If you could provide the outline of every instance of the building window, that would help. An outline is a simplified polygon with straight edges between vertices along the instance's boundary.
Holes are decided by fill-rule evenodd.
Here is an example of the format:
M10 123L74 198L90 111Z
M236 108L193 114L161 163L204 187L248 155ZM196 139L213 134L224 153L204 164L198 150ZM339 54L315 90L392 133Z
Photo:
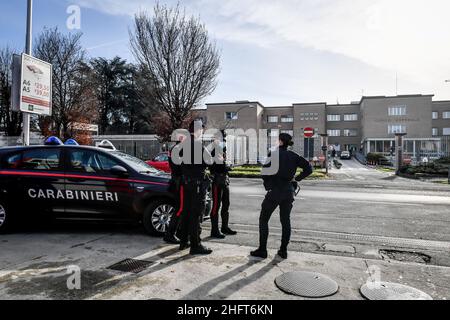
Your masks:
M341 121L341 115L328 115L327 117L327 121L330 122L336 122Z
M282 116L281 118L281 122L284 123L293 123L294 121L294 120L293 116Z
M358 136L358 131L355 129L348 129L344 130L344 136L347 137L354 137Z
M225 120L238 120L238 113L236 112L226 112L225 115Z
M404 116L406 115L406 111L407 107L405 106L396 106L394 107L390 107L389 110L389 116Z
M388 132L389 134L406 133L406 126L404 125L389 125Z
M340 137L341 135L341 130L328 130L328 136L333 137Z
M344 121L358 121L358 114L347 114L345 115L344 116Z
M269 130L268 134L269 138L278 138L280 133L280 131L275 129L276 130Z
M439 119L439 113L437 112L433 112L432 115L432 119L435 120Z
M439 134L439 129L437 128L433 128L432 131L432 136L438 136Z
M268 116L267 120L269 124L270 123L278 123L278 118L279 120L278 116Z
M288 134L293 137L294 135L294 131L292 130L282 130L279 132L286 134Z
M443 119L450 119L450 111L446 111L448 112L443 112Z
M446 136L450 136L450 128L444 128L443 131L443 135Z

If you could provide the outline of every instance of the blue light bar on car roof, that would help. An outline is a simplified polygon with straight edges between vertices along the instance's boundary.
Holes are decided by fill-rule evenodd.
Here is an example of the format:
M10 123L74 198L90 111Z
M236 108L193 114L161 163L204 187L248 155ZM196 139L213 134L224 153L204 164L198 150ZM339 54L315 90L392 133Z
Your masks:
M48 146L54 146L63 145L63 143L58 137L52 136L48 138L47 138L45 142L45 145Z
M68 139L64 144L68 146L79 146L78 142L76 140L72 139Z

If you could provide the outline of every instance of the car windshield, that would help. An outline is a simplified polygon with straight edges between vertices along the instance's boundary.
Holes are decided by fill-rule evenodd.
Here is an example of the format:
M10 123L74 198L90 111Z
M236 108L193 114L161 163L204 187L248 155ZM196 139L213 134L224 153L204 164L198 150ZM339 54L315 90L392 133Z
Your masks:
M112 154L140 173L153 174L158 175L162 174L162 172L153 167L149 165L143 161L137 158L122 152L117 151L113 152L112 153Z

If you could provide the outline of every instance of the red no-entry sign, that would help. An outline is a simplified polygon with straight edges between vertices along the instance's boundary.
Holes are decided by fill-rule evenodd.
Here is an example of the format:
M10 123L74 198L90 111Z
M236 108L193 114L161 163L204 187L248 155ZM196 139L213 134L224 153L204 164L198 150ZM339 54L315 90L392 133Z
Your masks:
M304 134L305 138L312 138L315 134L315 130L312 128L305 128L304 130Z

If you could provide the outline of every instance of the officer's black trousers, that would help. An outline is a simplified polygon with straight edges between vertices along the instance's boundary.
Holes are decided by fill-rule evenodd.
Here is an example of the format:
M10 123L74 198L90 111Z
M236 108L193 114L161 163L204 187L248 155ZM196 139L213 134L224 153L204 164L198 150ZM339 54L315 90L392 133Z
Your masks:
M280 219L282 227L282 239L281 248L286 250L291 238L291 226L290 217L293 206L294 198L292 190L283 191L282 189L268 192L263 202L262 207L259 224L260 232L260 249L267 250L267 244L269 233L269 221L274 211L279 207L280 209Z
M205 190L203 190L202 186L198 186L195 182L191 184L184 184L184 208L182 216L180 238L181 242L186 242L190 240L192 249L200 245L200 221L205 209Z
M212 233L219 233L219 210L221 211L222 229L225 229L229 227L229 219L230 197L230 192L228 184L219 184L213 183L213 208L211 213Z
M177 211L172 215L168 228L167 233L174 236L177 232L180 225L184 210L185 205L184 200L184 186L181 186L175 190L178 196Z

